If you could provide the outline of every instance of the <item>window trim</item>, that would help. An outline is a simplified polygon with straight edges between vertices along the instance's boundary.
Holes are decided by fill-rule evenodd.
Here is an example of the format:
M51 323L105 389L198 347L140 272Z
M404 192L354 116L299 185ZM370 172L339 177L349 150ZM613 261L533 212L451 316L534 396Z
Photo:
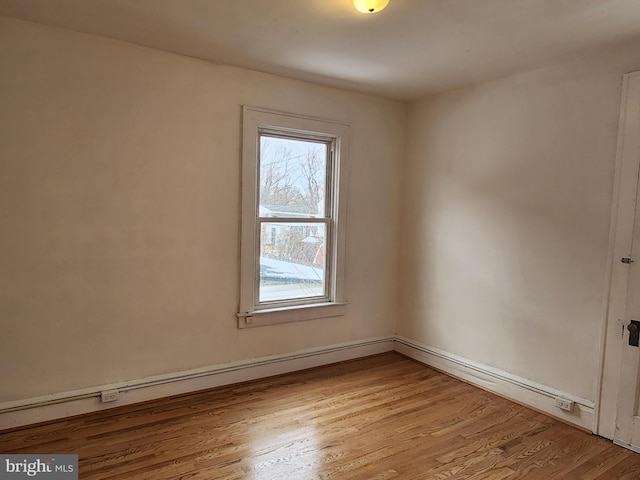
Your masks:
M344 315L346 311L345 265L346 255L346 163L349 145L350 125L346 123L247 106L243 106L242 171L240 259L240 297L238 313L238 327L243 328ZM326 270L330 276L328 297L320 297L316 303L311 298L298 302L284 301L279 304L257 306L257 289L259 274L259 234L258 175L259 161L258 157L260 136L263 132L279 134L332 142L332 182L330 186L332 201L327 201L331 206L331 215L325 215L330 218L330 228L326 231L334 252L327 261Z

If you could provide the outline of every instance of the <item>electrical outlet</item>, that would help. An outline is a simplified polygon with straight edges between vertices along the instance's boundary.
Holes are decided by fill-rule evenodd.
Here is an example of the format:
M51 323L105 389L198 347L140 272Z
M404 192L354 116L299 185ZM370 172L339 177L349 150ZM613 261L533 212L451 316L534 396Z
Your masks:
M119 390L115 389L114 390L104 391L101 392L101 402L104 403L117 401L119 398Z
M572 411L574 406L574 402L570 400L560 397L556 397L555 400L555 406L563 410L571 412Z

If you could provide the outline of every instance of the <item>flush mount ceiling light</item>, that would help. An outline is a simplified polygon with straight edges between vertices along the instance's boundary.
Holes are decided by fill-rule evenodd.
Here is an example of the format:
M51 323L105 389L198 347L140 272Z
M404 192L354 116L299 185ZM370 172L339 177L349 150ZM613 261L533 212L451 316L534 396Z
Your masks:
M388 4L390 0L353 0L354 5L357 10L363 13L369 14L372 13L376 13L384 9Z

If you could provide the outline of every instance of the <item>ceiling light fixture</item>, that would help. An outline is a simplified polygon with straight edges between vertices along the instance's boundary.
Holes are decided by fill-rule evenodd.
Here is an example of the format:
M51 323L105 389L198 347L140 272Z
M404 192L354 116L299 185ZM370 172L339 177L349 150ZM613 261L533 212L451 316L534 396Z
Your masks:
M376 13L384 9L388 4L390 0L353 0L354 5L357 10L363 13L369 14L372 13Z

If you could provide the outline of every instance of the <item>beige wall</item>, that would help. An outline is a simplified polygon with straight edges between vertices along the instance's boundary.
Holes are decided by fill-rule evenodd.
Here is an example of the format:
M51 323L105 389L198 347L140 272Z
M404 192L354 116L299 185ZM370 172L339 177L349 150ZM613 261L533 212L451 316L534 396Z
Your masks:
M401 161L404 156L405 107L400 103L205 62L98 38L0 18L0 329L0 401L7 401L280 353L393 334L395 321ZM352 122L348 202L348 314L344 317L243 330L236 329L238 290L241 107L245 104Z
M600 343L604 314L609 228L622 74L640 67L638 43L622 45L541 69L441 95L412 104L409 111L400 294L399 334L414 340L593 401L599 380Z

